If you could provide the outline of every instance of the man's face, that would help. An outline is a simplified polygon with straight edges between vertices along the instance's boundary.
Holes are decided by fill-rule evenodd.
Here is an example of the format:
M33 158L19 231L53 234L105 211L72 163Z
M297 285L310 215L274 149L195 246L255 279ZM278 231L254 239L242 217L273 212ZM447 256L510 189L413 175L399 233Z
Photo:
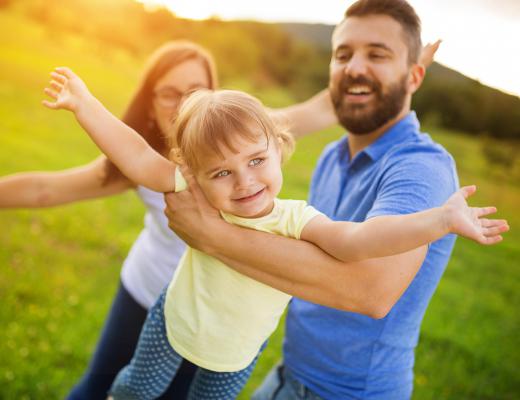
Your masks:
M410 68L407 61L408 49L404 40L404 34L399 23L390 17L382 15L359 17L349 17L336 28L332 39L333 51L330 67L330 77L329 86L336 113L341 124L352 134L366 134L371 133L399 115L405 108L409 108L412 90L410 83Z

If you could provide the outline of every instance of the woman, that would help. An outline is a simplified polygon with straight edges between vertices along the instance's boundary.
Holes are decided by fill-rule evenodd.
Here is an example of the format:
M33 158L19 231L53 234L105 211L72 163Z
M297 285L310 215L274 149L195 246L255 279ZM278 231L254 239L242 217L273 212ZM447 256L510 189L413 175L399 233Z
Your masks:
M75 386L69 395L69 400L84 399L105 399L108 390L117 373L131 358L148 309L171 278L185 245L168 227L166 218L163 213L165 206L163 195L135 185L119 172L103 155L86 166L63 171L45 173L29 172L6 177L0 180L0 207L47 207L116 194L134 188L147 209L144 228L133 245L123 265L120 284L90 365L80 382ZM123 117L123 121L137 131L158 151L165 154L166 144L163 138L172 116L175 114L183 95L199 88L217 88L217 78L214 63L210 54L201 47L186 41L170 42L160 48L151 56L142 80ZM295 134L300 135L320 129L336 121L327 91L323 92L307 102L285 110ZM195 369L185 364L162 399L184 399Z

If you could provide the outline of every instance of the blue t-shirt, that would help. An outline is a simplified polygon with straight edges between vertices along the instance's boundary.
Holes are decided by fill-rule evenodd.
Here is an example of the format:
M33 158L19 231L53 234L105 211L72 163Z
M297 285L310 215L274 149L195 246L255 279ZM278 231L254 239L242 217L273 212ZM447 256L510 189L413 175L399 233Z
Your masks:
M284 345L284 363L289 372L304 385L325 399L368 399L401 400L411 397L413 378L414 350L417 344L420 326L424 313L449 259L455 240L454 235L448 235L431 245L421 269L407 290L385 318L377 320L364 315L336 310L295 298L291 302L286 322L286 333ZM309 203L332 219L359 222L375 216L412 213L440 205L459 187L453 159L443 147L433 142L429 135L421 133L415 113L411 112L377 140L350 160L347 136L328 145L320 158L312 180Z

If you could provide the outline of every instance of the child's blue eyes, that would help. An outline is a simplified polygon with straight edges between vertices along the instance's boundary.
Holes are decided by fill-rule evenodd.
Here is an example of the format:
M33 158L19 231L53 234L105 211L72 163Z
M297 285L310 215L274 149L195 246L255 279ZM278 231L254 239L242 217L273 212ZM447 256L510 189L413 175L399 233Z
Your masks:
M230 171L226 170L224 170L219 172L213 177L222 177L230 175Z
M256 158L252 160L249 163L249 165L254 166L256 166L261 164L266 160L263 158Z
M258 166L264 163L266 159L264 158L256 158L251 160L250 160L248 164L249 166L254 167ZM224 177L231 175L231 171L227 170L222 170L213 175L213 178L217 178Z

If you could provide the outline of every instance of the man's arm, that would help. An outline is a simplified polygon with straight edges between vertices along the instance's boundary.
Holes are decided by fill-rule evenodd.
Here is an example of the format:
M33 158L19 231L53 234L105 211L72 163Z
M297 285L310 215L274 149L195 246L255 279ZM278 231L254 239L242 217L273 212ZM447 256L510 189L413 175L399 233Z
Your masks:
M261 282L287 293L312 302L339 309L361 313L376 318L382 318L387 314L411 282L421 265L426 253L426 246L394 256L351 263L342 262L332 257L316 246L303 240L297 240L243 228L229 224L222 220L216 210L211 207L192 178L188 173L184 173L190 185L190 191L166 194L167 208L165 212L169 219L169 227L191 246L214 256L239 272Z

